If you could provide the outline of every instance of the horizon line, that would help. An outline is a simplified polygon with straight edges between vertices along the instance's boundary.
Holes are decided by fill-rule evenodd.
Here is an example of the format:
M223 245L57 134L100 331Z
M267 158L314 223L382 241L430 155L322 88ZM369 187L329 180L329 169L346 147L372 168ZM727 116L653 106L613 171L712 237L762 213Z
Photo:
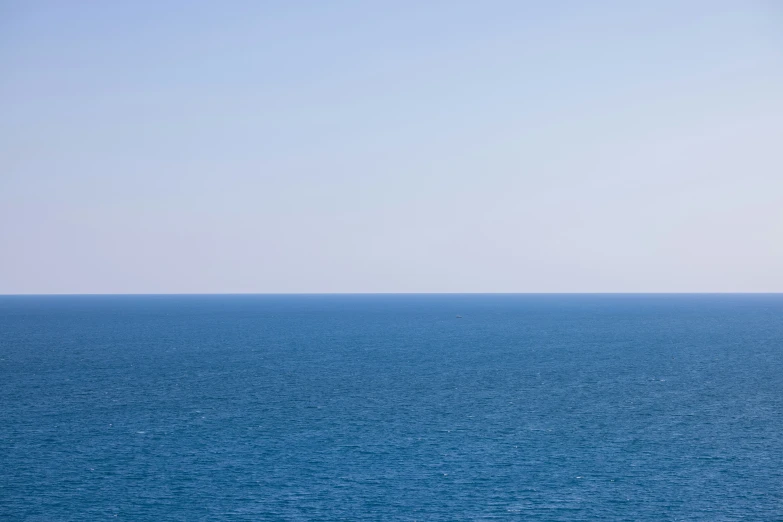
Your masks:
M377 295L398 296L451 295L605 295L783 295L783 291L641 291L619 292L571 292L564 291L560 292L179 292L143 293L139 292L125 293L0 293L0 297L52 297L127 296L281 296L366 296Z

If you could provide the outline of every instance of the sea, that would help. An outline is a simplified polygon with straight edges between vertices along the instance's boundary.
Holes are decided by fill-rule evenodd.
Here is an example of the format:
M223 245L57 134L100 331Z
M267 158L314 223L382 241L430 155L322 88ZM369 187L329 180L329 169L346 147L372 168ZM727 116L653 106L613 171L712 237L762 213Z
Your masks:
M515 295L443 294L439 295L278 295L0 296L0 521L390 520L419 521L492 520L783 521L783 294L641 295Z

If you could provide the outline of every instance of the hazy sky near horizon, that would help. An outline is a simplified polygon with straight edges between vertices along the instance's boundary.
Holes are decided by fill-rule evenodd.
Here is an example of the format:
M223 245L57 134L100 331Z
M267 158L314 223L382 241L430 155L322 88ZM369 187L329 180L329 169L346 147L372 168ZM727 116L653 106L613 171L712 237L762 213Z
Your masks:
M783 291L783 3L772 0L623 2L424 1L211 1L64 2L0 1L0 293L381 292L622 292Z

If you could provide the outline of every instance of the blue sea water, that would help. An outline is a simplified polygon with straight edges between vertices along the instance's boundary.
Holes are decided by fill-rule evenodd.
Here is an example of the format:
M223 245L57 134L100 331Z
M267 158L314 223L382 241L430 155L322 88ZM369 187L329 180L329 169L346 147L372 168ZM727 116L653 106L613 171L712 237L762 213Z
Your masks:
M37 521L124 519L133 521L198 520L783 520L783 295L284 295L268 296L0 296L0 519Z

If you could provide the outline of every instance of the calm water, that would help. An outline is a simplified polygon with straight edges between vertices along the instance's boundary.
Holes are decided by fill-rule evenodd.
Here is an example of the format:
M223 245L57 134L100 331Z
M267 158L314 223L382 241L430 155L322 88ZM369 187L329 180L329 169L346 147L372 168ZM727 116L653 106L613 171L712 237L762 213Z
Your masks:
M0 297L0 519L5 520L386 520L783 520L783 295L685 296L529 296L222 296Z

